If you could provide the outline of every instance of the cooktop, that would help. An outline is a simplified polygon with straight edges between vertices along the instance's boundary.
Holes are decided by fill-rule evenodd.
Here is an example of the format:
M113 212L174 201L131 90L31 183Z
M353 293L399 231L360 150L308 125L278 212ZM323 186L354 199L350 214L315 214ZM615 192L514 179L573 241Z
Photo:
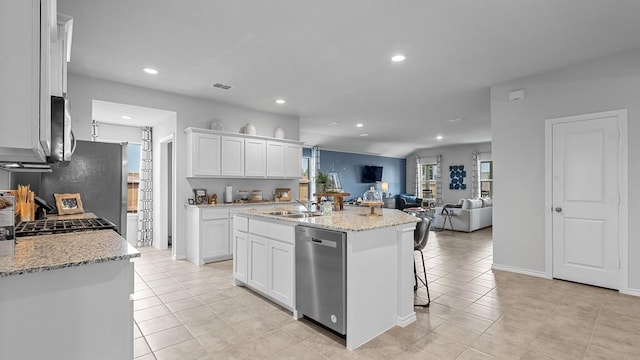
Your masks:
M15 237L52 234L71 232L96 230L109 229L116 229L116 226L108 220L101 218L89 218L85 219L61 220L40 220L23 222L16 226L15 231Z

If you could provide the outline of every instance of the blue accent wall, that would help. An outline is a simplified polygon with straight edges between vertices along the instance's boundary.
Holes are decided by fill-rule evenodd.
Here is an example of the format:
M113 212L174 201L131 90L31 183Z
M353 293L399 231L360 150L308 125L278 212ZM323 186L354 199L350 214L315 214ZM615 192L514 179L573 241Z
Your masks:
M393 195L405 192L406 188L406 159L386 157L321 150L320 153L320 170L324 173L335 171L339 173L343 191L352 194L348 199L361 197L369 188L373 184L369 183L361 183L362 179L363 169L365 165L383 166L383 170L382 181L389 183L389 193ZM379 192L380 190L380 184L375 184Z

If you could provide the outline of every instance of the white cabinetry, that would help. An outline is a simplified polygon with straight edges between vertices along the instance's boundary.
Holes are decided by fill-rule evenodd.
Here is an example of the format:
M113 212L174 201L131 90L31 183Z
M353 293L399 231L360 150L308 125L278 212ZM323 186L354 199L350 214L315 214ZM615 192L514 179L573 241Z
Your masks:
M52 42L50 51L51 77L51 95L59 96L63 96L67 94L67 63L69 60L73 23L73 18L58 13L57 18L57 30L55 36L52 33Z
M285 177L285 144L281 142L275 141L267 141L267 154L266 159L267 177Z
M210 262L229 259L232 257L229 214L228 208L200 208L193 206L187 207L187 231L186 235L187 243L187 258L194 263L200 265Z
M295 288L294 245L295 232L293 224L289 225L254 219L249 219L241 215L235 215L234 220L234 276L236 283L244 284L293 311ZM248 222L247 231L240 227Z
M0 161L43 162L50 153L51 131L50 124L50 89L49 80L51 36L56 6L55 0L9 0L0 2L0 19L3 34L0 38L0 47L2 51L0 58L0 107L0 127L10 132L10 136L4 136L0 146Z
M265 177L266 173L266 140L247 138L245 141L245 170L244 175L247 177Z
M226 176L235 176L240 177L244 176L244 165L245 139L241 137L229 136L221 136L221 175Z
M290 178L302 178L302 168L301 170L302 162L302 146L298 144L290 143L285 143L285 177Z
M302 143L296 141L276 139L244 134L237 134L206 129L201 129L189 127L184 130L187 136L190 151L188 155L187 177L210 177L253 178L301 178Z
M187 134L188 152L187 177L205 177L220 176L220 150L221 136L219 135L195 132L188 132Z

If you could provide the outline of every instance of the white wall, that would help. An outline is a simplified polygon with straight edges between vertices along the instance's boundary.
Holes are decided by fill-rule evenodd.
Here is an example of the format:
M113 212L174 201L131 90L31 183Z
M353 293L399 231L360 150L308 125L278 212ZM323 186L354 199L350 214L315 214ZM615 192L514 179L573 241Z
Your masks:
M253 122L256 126L258 135L273 136L275 129L280 127L284 129L288 139L299 140L299 118L256 111L222 103L168 93L74 74L70 74L68 88L70 103L72 111L72 127L78 139L91 140L92 100L100 100L166 110L176 112L177 116L174 143L176 157L174 165L177 175L177 180L174 184L178 201L174 203L176 210L176 236L173 241L176 257L183 257L186 253L185 242L181 240L185 233L186 217L182 199L186 199L192 195L192 189L185 177L187 156L186 139L183 129L190 126L208 128L212 120L222 120L225 131L239 131L247 122Z
M406 187L408 193L415 193L416 163L416 156L423 157L434 157L438 155L442 155L442 193L443 203L457 203L460 198L472 198L472 177L471 170L473 166L472 152L491 152L491 143L486 143L468 144L418 150L407 157L407 183ZM448 169L452 165L464 165L467 175L465 181L467 185L467 189L463 190L449 190L450 177Z
M640 192L636 184L640 183L640 169L637 165L640 158L640 67L640 52L634 52L521 79L491 87L492 132L492 157L495 165L494 180L494 199L500 205L493 209L494 264L536 273L545 273L545 198L544 171L545 140L544 125L546 119L618 109L628 109L629 199L630 206L629 211L629 255L622 261L629 261L629 288L640 289L640 239L640 224L632 219L640 218L640 207L632 205L640 203ZM508 91L524 88L527 98L512 102L508 101ZM512 206L502 206L511 202Z

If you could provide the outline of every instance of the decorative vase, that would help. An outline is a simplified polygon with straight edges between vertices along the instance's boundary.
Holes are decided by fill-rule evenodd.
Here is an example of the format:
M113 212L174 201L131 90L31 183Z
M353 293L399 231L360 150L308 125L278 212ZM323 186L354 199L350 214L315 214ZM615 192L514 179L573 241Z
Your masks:
M256 135L256 128L254 124L252 123L248 123L245 127L245 134L254 135Z
M274 136L275 138L280 139L284 139L285 137L285 133L283 129L281 128L277 128L275 131Z
M340 193L342 189L341 184L338 173L336 172L329 172L327 175L326 191L332 193Z

